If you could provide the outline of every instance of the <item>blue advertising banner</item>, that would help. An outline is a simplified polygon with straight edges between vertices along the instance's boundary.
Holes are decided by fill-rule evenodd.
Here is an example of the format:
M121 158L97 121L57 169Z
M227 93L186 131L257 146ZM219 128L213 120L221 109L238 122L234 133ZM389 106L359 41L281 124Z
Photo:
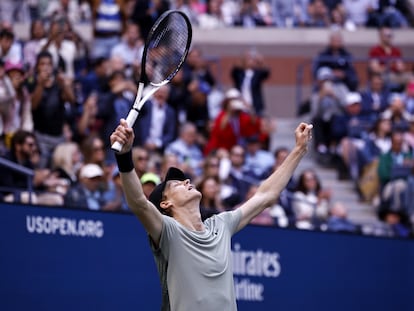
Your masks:
M0 204L0 310L126 310L159 310L161 297L158 277L146 235L141 225L133 215L17 205ZM265 227L249 226L234 236L232 245L235 289L239 310L319 310L414 310L414 304L410 296L414 289L414 241L292 230L284 230Z

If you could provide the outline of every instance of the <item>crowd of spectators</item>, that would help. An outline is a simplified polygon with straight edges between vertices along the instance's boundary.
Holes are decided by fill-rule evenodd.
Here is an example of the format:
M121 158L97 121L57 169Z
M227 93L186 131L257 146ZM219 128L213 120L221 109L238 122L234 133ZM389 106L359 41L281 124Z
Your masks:
M185 2L101 0L85 1L59 0L4 1L0 2L0 156L34 171L31 181L35 191L28 191L27 177L0 165L1 201L19 202L107 211L128 212L118 172L108 138L120 119L127 115L136 93L144 41L152 24L161 13L172 7L185 11L195 26L209 28L237 26L324 27L335 25L351 30L355 27L389 25L393 27L407 27L412 24L411 10L404 1L332 1L312 0L292 1L218 0ZM183 170L203 194L201 217L205 218L221 211L236 208L255 192L259 183L281 165L289 149L281 146L273 152L269 148L269 139L276 126L273 120L267 116L262 86L271 73L262 56L255 50L248 49L228 74L234 85L225 91L220 88L200 47L193 46L184 66L171 83L157 91L144 106L136 123L133 156L136 171L147 195L163 178L168 167L175 166ZM381 156L395 149L381 122L387 119L407 130L402 137L413 146L414 120L407 117L414 113L412 76L400 59L391 65L384 57L389 54L391 28L385 27L381 29L381 44L370 52L370 85L362 91L352 63L352 56L344 46L340 32L333 32L328 45L315 62L314 74L317 81L311 101L317 152L340 160L341 168L360 182L369 168L377 161L384 172L389 166ZM331 192L323 186L315 171L305 170L292 180L277 202L254 220L256 224L358 233L362 229L348 220L346 208L338 202L331 202ZM408 173L405 177L406 183L385 184L394 178L388 173L381 185L381 204L412 204L410 188L414 187L413 177ZM399 235L410 234L401 210L382 208L379 217L393 227ZM12 22L31 22L29 40L21 41L14 32ZM85 42L72 26L79 23L91 23L93 30L93 42ZM362 138L348 135L348 128L359 134L362 128L371 130ZM362 125L355 131L354 121L362 112L369 111L361 119ZM393 47L391 54L393 61L402 55ZM364 99L367 103L363 109L356 108ZM379 123L375 130L369 126Z

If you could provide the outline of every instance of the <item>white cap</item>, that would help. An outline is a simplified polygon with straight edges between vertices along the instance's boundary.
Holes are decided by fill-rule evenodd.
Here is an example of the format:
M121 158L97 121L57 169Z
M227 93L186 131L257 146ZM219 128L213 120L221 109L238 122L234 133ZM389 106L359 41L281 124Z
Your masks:
M332 79L333 77L333 72L331 68L327 67L322 67L317 70L317 79L321 81L322 80Z
M345 104L348 105L354 104L357 103L361 103L361 95L357 92L349 92L346 96Z
M238 98L242 95L241 94L239 90L235 88L233 88L229 89L225 94L225 96L227 99L232 98Z
M102 169L99 165L95 164L87 164L83 166L80 171L80 177L83 178L88 178L101 177L105 174L104 173Z
M238 99L233 99L229 102L231 109L236 110L246 110L246 108L247 108L245 104L242 100Z

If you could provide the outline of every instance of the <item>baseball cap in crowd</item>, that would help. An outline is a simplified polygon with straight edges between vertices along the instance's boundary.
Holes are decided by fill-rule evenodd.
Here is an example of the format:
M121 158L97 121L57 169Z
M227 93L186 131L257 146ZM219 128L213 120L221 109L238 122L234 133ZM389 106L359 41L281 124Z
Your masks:
M16 62L6 61L4 65L4 68L6 72L13 71L11 70L16 70L22 72L24 72L24 68L22 63L20 62Z
M361 95L357 92L349 92L346 96L345 103L347 106L350 105L358 103L361 103Z
M235 88L230 88L225 94L225 98L229 100L229 104L232 110L246 110L247 107L241 98L241 94L239 90Z
M183 181L187 179L187 176L179 169L175 167L170 167L168 170L166 175L164 181L157 185L153 191L151 193L149 197L149 201L150 201L163 213L163 209L159 206L162 201L163 197L163 193L165 189L166 185L168 181L173 180Z
M141 184L152 183L156 186L156 185L160 184L161 180L160 180L159 176L154 173L150 172L143 174L140 180L141 182Z
M317 80L321 81L326 80L332 79L333 77L333 72L331 68L327 67L322 67L318 69L317 72L316 77L317 75Z
M104 173L102 169L99 165L90 163L92 164L87 164L82 167L80 171L80 177L83 178L90 178L101 177L105 174Z

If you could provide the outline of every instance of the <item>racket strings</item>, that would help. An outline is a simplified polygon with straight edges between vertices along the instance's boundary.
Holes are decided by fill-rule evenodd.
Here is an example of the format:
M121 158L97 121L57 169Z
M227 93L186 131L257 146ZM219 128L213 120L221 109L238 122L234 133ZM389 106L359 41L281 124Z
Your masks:
M179 14L171 14L161 22L158 26L154 28L149 38L146 64L145 68L148 78L152 84L160 84L166 80L171 80L179 69L186 56L188 48L188 43L191 38L186 20Z

